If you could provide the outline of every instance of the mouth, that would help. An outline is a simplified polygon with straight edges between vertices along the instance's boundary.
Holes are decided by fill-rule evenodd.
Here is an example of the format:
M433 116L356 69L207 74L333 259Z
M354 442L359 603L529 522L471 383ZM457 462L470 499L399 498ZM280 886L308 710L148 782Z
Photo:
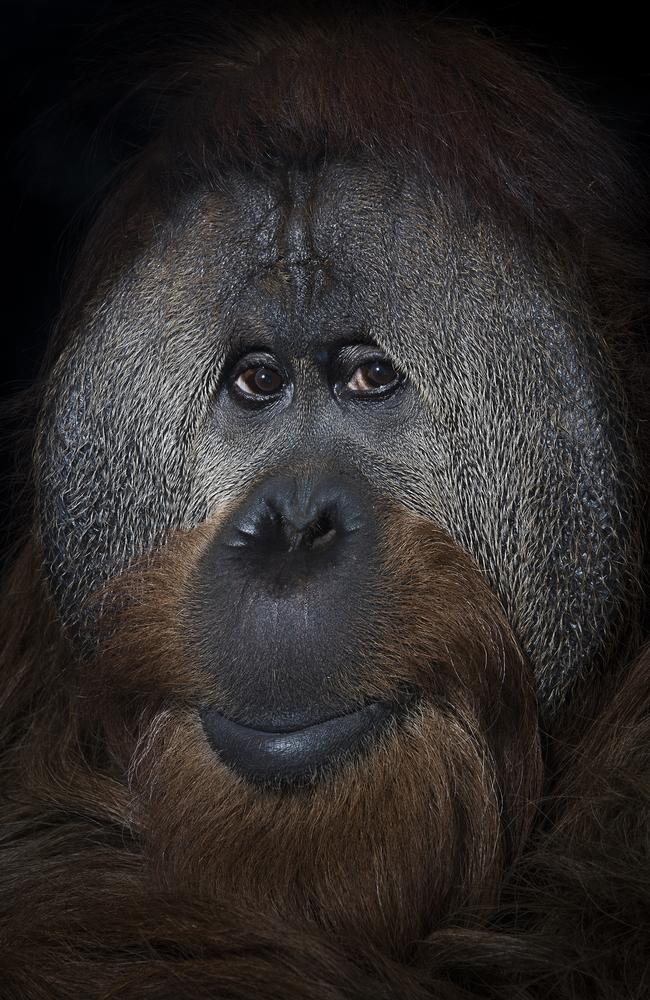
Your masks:
M209 708L201 709L201 718L208 741L212 749L225 764L245 777L263 783L307 780L323 767L338 762L357 751L385 726L395 714L397 707L394 703L373 702L353 712L301 727L288 726L280 730L256 729L234 721Z

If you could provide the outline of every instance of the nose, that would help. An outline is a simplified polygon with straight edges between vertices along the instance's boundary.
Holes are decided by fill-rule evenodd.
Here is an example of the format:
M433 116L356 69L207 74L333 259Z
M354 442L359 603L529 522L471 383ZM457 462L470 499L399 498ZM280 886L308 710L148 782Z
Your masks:
M246 549L253 556L293 556L303 566L317 563L321 554L327 552L329 557L335 558L341 555L350 536L367 526L367 515L364 504L355 485L344 477L333 474L316 480L303 480L287 476L276 476L267 480L249 496L248 502L237 513L224 540L229 547Z

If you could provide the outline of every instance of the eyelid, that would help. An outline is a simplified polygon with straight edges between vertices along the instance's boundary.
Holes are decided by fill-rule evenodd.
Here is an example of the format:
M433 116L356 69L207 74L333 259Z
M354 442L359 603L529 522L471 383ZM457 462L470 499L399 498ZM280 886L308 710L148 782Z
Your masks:
M283 371L282 367L277 360L274 355L264 351L250 351L243 355L232 364L230 371L231 378L235 378L250 368L261 367L268 367L279 372Z
M378 346L371 344L351 344L343 347L338 354L338 359L339 363L345 365L355 363L359 364L373 359L390 360L384 351Z

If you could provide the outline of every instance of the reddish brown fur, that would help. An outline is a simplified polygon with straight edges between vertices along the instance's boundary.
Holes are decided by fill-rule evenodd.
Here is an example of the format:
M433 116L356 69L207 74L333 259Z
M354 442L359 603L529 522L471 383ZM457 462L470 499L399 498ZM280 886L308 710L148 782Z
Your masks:
M18 567L10 587L15 603L33 612L15 621L8 656L16 686L5 689L4 719L16 720L5 760L4 836L8 846L2 880L5 981L14 997L127 996L337 997L471 996L471 982L489 997L492 982L499 995L546 996L550 976L555 996L615 996L625 977L637 976L641 958L635 949L645 885L639 884L632 846L617 858L616 844L643 846L642 794L647 793L647 693L642 660L574 753L572 763L530 837L540 778L534 705L523 662L497 604L467 558L425 521L394 512L385 522L387 628L368 649L368 675L360 686L385 693L406 678L422 684L428 700L417 722L384 738L380 751L299 794L253 790L214 760L192 710L199 698L216 697L209 680L191 671L183 652L182 596L199 554L218 523L178 537L151 567L125 577L109 596L117 597L113 636L94 666L78 663L49 630L47 607L18 590L34 578L30 566ZM584 990L606 968L600 995ZM387 636L408 636L408 654L399 646ZM41 639L38 650L29 649L36 628Z

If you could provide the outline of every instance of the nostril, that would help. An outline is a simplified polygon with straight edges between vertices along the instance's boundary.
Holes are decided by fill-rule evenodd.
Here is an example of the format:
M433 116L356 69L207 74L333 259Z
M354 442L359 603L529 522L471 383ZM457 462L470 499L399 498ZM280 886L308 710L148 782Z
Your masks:
M325 533L313 539L311 544L311 548L324 548L333 541L336 535L336 530L333 526Z
M336 534L336 528L332 518L327 512L322 513L307 526L302 533L301 546L310 549L322 548L332 542Z
M322 513L305 524L296 524L293 519L282 515L280 521L282 533L290 551L298 549L311 550L324 547L333 541L336 534L336 527L330 514Z

